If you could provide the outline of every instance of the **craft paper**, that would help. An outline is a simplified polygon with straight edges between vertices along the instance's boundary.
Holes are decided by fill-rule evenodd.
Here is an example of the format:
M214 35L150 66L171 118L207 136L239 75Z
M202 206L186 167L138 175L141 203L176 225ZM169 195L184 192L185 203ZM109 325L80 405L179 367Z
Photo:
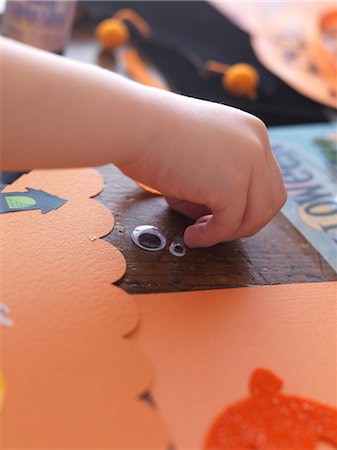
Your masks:
M112 213L104 206L91 198L103 189L103 180L95 170L89 169L52 171L34 171L22 177L4 189L1 193L22 192L29 188L44 191L67 201L56 209L43 215L38 209L0 214L1 251L1 301L4 317L12 320L12 326L0 326L1 349L0 372L0 398L1 448L61 449L88 448L122 449L127 448L166 449L168 445L167 432L158 414L151 405L139 398L150 389L152 372L149 362L137 346L127 338L137 325L139 317L134 301L124 291L113 285L125 272L125 260L118 250L100 238L110 232L114 223Z
M242 288L194 292L135 295L134 298L141 311L141 323L132 338L148 355L154 368L155 376L152 393L160 413L168 425L176 450L202 449L207 435L217 416L228 407L239 402L249 395L249 379L257 368L263 368L277 375L284 383L283 394L313 401L336 409L337 350L336 309L337 282ZM319 450L335 448L320 442L315 449Z
M61 206L66 202L62 199L56 196L52 196L44 191L29 189L25 192L12 193L2 194L0 192L0 213L12 212L17 211L23 211L39 209L42 213L46 213Z
M320 2L245 2L245 14L242 14L242 4L238 2L220 2L216 0L210 0L214 7L227 16L251 35L251 42L257 57L265 67L303 95L333 108L337 108L337 62L332 50L326 46L324 32L322 28L322 17L332 11L336 11L333 3L324 1Z
M319 18L326 10L330 10L333 6L332 2L327 1L313 2L304 1L292 2L274 1L276 2L257 2L254 0L249 0L245 1L245 14L242 14L242 2L236 2L212 0L208 0L210 4L220 12L234 22L238 26L250 34L256 34L267 28L271 29L275 21L281 16L287 15L288 19L285 24L294 20L294 15L296 16L295 20L298 20L298 14L302 13L302 17L306 17L311 14Z
M336 83L337 75L337 67L329 63L330 56L325 51L317 41L312 42L312 38L305 35L302 38L292 37L293 29L288 29L283 32L280 31L278 35L274 34L257 36L252 38L252 45L259 60L265 67L303 95L332 108L337 108L337 87Z

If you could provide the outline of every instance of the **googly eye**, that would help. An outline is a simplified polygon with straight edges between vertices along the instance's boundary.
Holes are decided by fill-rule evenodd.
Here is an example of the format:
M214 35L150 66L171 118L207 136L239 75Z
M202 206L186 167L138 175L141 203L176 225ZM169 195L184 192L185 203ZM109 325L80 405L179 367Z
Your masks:
M132 241L141 249L153 252L159 251L166 247L166 240L165 236L161 233L159 229L153 226L147 225L143 225L136 227L133 231L131 235Z
M177 241L174 241L170 244L169 249L170 253L174 255L174 256L181 257L185 255L186 253L186 248L183 243L179 240L175 240Z

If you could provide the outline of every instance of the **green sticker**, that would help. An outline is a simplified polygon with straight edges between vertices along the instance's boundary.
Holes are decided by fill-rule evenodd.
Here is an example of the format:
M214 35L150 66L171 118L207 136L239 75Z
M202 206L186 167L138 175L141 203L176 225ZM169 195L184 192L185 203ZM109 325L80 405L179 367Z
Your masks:
M36 205L36 201L32 198L27 196L5 196L5 200L10 210L11 209L18 209L30 207Z

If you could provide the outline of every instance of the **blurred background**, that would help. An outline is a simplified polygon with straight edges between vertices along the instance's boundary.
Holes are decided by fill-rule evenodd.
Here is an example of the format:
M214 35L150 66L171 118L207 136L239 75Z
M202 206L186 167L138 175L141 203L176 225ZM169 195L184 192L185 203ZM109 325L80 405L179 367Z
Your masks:
M190 1L17 1L11 0L1 3L3 33L15 39L25 41L42 48L52 41L50 34L64 33L61 48L46 48L73 58L100 65L140 81L187 95L218 102L237 107L259 116L268 126L277 125L323 122L333 118L337 102L336 71L336 7L330 2L262 2ZM64 23L61 31L61 19Z

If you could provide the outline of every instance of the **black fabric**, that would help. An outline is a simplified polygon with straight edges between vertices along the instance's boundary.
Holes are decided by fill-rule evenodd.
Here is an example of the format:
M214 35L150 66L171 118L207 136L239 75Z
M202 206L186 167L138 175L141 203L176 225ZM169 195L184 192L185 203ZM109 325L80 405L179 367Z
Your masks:
M259 63L251 47L248 34L241 30L206 2L202 1L133 1L118 2L98 1L90 2L81 2L88 19L97 22L114 14L115 11L125 7L134 9L149 23L153 31L153 38L148 41L142 38L133 26L129 24L135 44L163 74L172 90L185 95L218 102L237 107L257 115L269 125L277 125L326 121L323 106L301 95L272 74ZM220 75L205 76L202 71L203 63L209 59L214 59L227 64L242 62L251 64L258 70L261 81L257 101L250 101L230 95L222 87ZM245 6L242 2L243 15Z

